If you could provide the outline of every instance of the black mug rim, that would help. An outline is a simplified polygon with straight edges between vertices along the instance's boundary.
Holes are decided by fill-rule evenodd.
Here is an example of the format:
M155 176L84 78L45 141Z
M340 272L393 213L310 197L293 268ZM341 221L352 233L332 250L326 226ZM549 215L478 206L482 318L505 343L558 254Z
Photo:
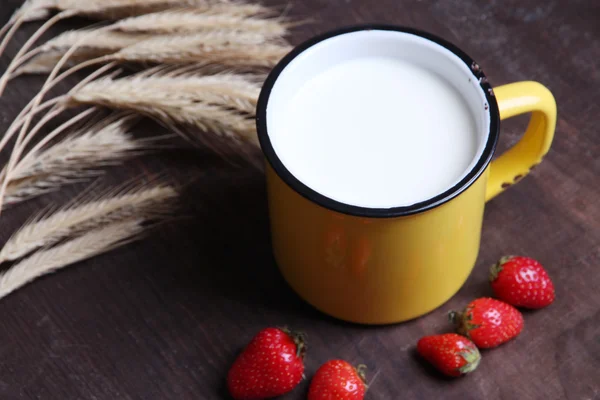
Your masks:
M311 38L295 47L271 70L264 83L259 96L256 115L256 125L260 147L267 161L283 182L296 192L310 201L330 210L351 216L373 218L387 218L407 216L433 209L453 199L470 187L483 173L491 161L497 144L499 135L500 119L498 107L492 88L479 65L469 56L455 45L441 38L427 32L402 26L379 24L366 24L345 27L329 31ZM473 72L479 80L488 104L490 116L490 122L487 142L481 156L475 165L464 178L451 188L427 200L410 205L388 208L371 208L352 205L337 201L321 194L306 185L295 177L284 165L275 151L268 134L266 113L270 94L279 76L288 64L306 50L322 41L341 35L349 33L370 30L381 30L401 32L415 35L431 41L449 50L461 59Z

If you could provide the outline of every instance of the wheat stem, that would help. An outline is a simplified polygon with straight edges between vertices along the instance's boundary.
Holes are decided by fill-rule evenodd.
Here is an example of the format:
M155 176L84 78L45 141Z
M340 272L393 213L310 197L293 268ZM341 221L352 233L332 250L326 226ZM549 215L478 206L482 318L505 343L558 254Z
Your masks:
M16 32L24 22L24 15L20 15L14 22L8 22L3 29L5 32L5 28L10 27L8 31L0 44L0 56L2 55L8 44ZM5 33L3 31L2 35Z
M17 143L12 152L7 166L4 171L4 177L0 191L0 214L4 203L4 198L8 185L13 178L14 169L18 167L19 159L27 143L32 136L26 137L20 137L17 138ZM90 114L96 110L92 108L81 113L62 124L50 133L31 150L31 152L35 152L55 137L57 136L74 124L90 115ZM60 109L50 114L52 114L48 120L57 115L62 110ZM37 133L37 129L34 128L33 134ZM23 145L19 139L23 140L24 144ZM26 123L23 127L27 127Z
M75 12L71 11L63 11L45 22L26 42L17 53L0 79L0 96L2 95L7 84L10 75L19 64L15 64L23 54L52 26L57 22L61 20L75 15ZM0 54L2 54L1 50Z
M17 129L21 126L24 121L26 114L30 109L30 107L25 107L15 119L9 128L5 133L0 143L0 151L2 151L7 143L14 135ZM60 96L55 98L54 98L47 101L38 106L34 112L34 115L58 103L62 100L64 96Z
M12 152L17 154L18 158L29 143L40 129L50 120L58 115L66 109L60 105L68 95L64 95L50 100L33 109L29 114L33 115L52 104L58 103L38 123L21 142L16 144ZM31 157L31 155L40 149L66 129L87 116L92 113L95 109L89 109L78 115L57 128L38 143L24 158L24 160ZM105 71L102 71L113 67L107 64L103 69L99 69L70 90L75 91Z
M11 124L6 132L0 141L0 151L2 151L8 142L14 135L16 131L25 121L27 114L30 110L35 116L38 112L42 111L50 106L62 101L63 96L57 97L47 101L42 104L37 106L35 109L31 110L35 99L32 99L25 108L23 108L19 114ZM114 66L116 64L107 64L94 72L81 81L73 88L70 90L76 90L80 87L95 79ZM54 81L48 85L48 87L44 90L48 91L52 89L58 82Z
M32 99L31 106L31 110L26 116L17 138L15 146L10 156L4 179L0 187L0 212L1 214L6 189L11 178L11 172L17 162L24 148L20 148L22 140L23 141L34 114L36 113L36 109L46 93L61 79L55 80L56 76L64 64L69 58L73 52L77 49L79 43L75 43L71 49L64 54L55 67L50 73L40 92ZM70 75L67 72L66 72L61 75L61 77Z
M49 83L51 83L62 67L62 66L76 49L79 43L76 43L60 60L50 74L40 92L34 97L32 107L31 106L32 111L28 113L17 137L15 146L9 158L8 164L5 171L5 176L0 187L0 212L1 214L3 204L4 196L8 183L10 182L12 170L19 159L23 150L19 147L25 136L34 114L35 109L39 104L48 90Z
M39 56L43 53L42 49L39 47L32 50L25 54L18 60L14 59L15 65L15 71L9 74L5 72L7 76L7 82L22 74L23 69L23 65L27 63L32 59L34 59Z
M0 38L2 38L7 32L9 30L12 28L15 22L15 21L18 17L17 15L17 18L12 17L1 29L0 27Z
M44 4L43 0L25 0L22 6L15 11L8 21L0 31L0 39L6 32L6 35L0 44L0 56L2 55L7 45L21 25L25 22L31 21L31 20L44 18L48 16L48 11L46 8L47 4Z

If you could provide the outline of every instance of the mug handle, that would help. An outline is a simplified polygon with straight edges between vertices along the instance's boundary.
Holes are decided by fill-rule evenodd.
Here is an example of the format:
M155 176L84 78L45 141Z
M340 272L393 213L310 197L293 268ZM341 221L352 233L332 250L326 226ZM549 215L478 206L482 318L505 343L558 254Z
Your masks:
M501 120L525 113L531 112L531 117L526 131L520 141L492 162L490 168L486 192L486 201L490 200L510 186L520 180L542 161L543 156L548 152L553 139L557 116L557 109L555 100L551 92L540 83L531 81L524 81L501 86L494 89L494 93L498 103Z

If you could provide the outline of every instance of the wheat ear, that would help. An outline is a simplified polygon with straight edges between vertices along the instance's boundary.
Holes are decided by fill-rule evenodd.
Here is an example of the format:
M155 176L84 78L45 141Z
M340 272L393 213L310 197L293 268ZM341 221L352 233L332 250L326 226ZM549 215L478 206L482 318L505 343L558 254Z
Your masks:
M144 219L139 218L111 224L107 226L89 231L81 236L49 249L37 251L27 258L19 262L0 275L0 299L25 285L40 277L54 272L70 265L109 251L137 239L143 231Z
M242 66L272 67L292 48L288 45L268 43L263 43L259 36L237 32L204 32L187 35L177 35L153 38L136 43L106 58L109 60L125 62L153 62L167 64L179 64L194 63L217 64L234 67Z
M76 65L55 78L56 73L62 69L84 40L73 45L61 58L54 67L40 92L32 102L27 106L30 110L36 108L40 100L50 89L70 75L85 68L107 63L112 66L120 62L151 62L169 64L193 64L245 68L268 68L273 66L292 48L288 45L271 43L265 44L257 44L261 41L260 36L252 33L228 32L205 32L188 35L161 36L142 41L126 47L119 52L89 60Z
M48 108L52 107L49 113L55 112L64 96L58 96L44 102L44 103L34 106L36 102L37 98L32 99L28 105L22 109L18 115L11 124L0 141L0 151L2 151L16 132L25 122L29 120L30 116L34 116ZM114 64L110 63L101 67L93 72L78 83L71 89L72 91L76 90L89 82L101 77L104 73L114 67ZM57 79L45 85L45 86L41 91L45 94L55 86L61 79ZM114 77L121 74L123 70L117 69L107 75Z
M181 9L148 14L130 18L115 22L111 28L119 31L133 33L192 33L207 30L224 30L258 32L266 39L279 38L287 34L287 26L281 20L248 15L239 11L246 11L241 7L234 5L229 5L225 7L216 7L205 10L188 9Z
M202 24L191 25L189 13L164 12L164 13L151 14L146 17L161 15L160 19L171 20L170 27L157 21L153 22L149 19L142 21L136 21L138 17L130 19L138 25L139 31L122 32L118 30L112 32L113 25L99 29L91 30L66 32L24 55L13 63L18 67L14 73L5 79L11 79L21 74L28 73L48 73L75 43L79 43L76 50L64 66L72 66L78 62L99 58L98 62L104 62L110 59L112 54L126 49L146 40L152 40L148 45L155 43L163 43L168 41L191 38L187 35L171 36L175 32L195 32L197 36L192 44L201 42L204 47L214 46L221 47L229 43L250 44L257 45L263 43L279 43L283 45L283 39L279 29L274 27L280 23L265 20L247 19L246 22L251 23L258 29L242 29L243 25L238 29L230 29L233 24L229 26L225 25L225 29L206 29L202 32ZM161 48L157 48L157 53L146 59L134 49L126 52L126 59L118 54L113 55L114 60L143 62L152 61L161 56L160 52ZM171 54L171 63L176 63L177 59ZM208 51L204 51L208 59L212 56ZM206 21L207 17L202 15L201 21ZM284 45L284 52L288 50ZM177 25L183 29L175 28ZM123 27L133 26L128 24Z
M14 71L18 64L15 63L15 60L19 60L40 37L52 26L57 22L63 19L71 17L76 14L72 11L64 11L54 16L44 23L22 46L9 64L5 72L0 78L0 96L1 96L6 86L13 71Z
M179 74L175 70L165 75L146 76L146 74L118 79L104 78L91 82L66 96L67 101L75 105L86 104L90 105L100 104L104 105L112 103L125 105L130 104L150 107L155 104L158 108L185 108L198 103L214 105L254 115L261 86L258 78L252 75L225 73L203 76L192 73Z
M76 16L84 16L101 19L117 19L170 9L174 7L184 7L188 6L205 7L220 3L229 3L225 0L34 0L15 14L15 19L9 31L0 44L0 55L23 21L36 19L32 16L44 18L51 9L61 11L44 23L29 39L21 48L0 79L0 95L2 95L10 76L17 67L14 60L18 61L46 31L60 20Z
M15 204L57 189L66 184L79 181L100 174L97 168L117 164L131 156L139 154L148 146L148 142L135 141L127 132L132 118L125 118L111 118L74 133L57 143L27 154L14 168L11 180L8 184L4 200L7 205Z
M170 126L181 124L191 125L201 130L244 141L256 142L255 126L253 115L260 88L258 84L242 75L222 74L211 76L180 76L176 75L162 76L141 76L116 80L104 78L90 83L71 93L65 98L65 106L78 106L85 105L104 106L112 109L133 111L156 118Z
M113 53L135 43L149 38L149 35L143 34L128 34L116 31L112 31L104 29L88 29L84 30L77 30L65 32L47 42L26 54L22 56L20 60L15 60L15 65L19 66L15 71L8 79L11 79L21 74L25 74L46 73L50 72L57 63L67 51L77 43L79 43L76 50L69 59L68 65L71 66L75 63L84 61Z
M132 16L161 11L176 8L187 7L206 8L214 6L215 4L230 3L234 1L226 0L52 0L55 4L55 8L61 10L75 10L79 15L106 20L116 20Z
M147 189L141 187L128 190L124 193L116 195L111 193L92 201L82 204L76 204L59 210L46 217L38 217L24 226L11 237L0 251L0 263L20 258L39 248L51 246L68 237L72 237L82 232L117 221L132 218L159 216L165 213L169 208L165 206L175 199L177 193L171 186L159 186Z

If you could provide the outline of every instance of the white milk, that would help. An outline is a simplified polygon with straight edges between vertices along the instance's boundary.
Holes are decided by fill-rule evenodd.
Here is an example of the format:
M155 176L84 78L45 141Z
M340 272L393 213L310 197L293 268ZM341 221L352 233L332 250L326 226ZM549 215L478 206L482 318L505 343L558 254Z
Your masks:
M277 133L273 146L284 165L295 177L318 193L347 204L372 208L385 208L411 205L431 198L455 185L466 173L476 154L478 145L476 126L471 110L459 92L440 76L424 68L395 58L363 57L336 64L311 78L294 93L283 110L274 115L269 130Z

